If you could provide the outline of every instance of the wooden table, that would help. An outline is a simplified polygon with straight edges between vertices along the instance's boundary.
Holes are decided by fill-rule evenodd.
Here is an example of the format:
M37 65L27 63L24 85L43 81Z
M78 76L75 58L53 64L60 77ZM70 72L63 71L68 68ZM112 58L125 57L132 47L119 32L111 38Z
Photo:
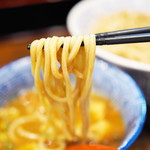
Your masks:
M69 35L69 34L65 26L53 26L51 27L39 30L34 31L22 32L17 33L6 36L0 38L0 65L1 67L10 62L19 58L29 55L29 50L27 50L27 44L31 43L34 39L38 39L44 37L52 36L55 35L60 36L64 36ZM134 143L129 149L130 150L150 150L150 129L148 130L149 129L145 126L142 132L138 138Z
M25 56L28 56L30 52L27 49L27 45L31 43L33 40L38 39L45 37L54 36L52 35L60 36L64 36L69 35L68 31L67 31L66 27L61 25L62 26L54 26L47 28L42 29L33 31L20 32L12 34L5 36L0 37L0 67L1 67L6 64L12 61Z

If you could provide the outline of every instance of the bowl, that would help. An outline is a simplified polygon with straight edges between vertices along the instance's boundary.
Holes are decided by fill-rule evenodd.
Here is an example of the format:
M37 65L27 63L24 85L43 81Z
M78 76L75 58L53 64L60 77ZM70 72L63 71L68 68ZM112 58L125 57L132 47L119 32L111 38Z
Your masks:
M97 22L97 20L99 20L105 16L110 14L127 10L127 11L138 12L139 12L150 15L150 1L148 0L96 0L86 0L84 1L78 2L70 11L68 14L67 21L67 26L69 31L71 35L78 35L87 34L91 33L91 29ZM103 47L98 46L96 52L97 57L98 57L119 67L130 74L136 81L139 85L140 87L143 91L147 102L148 110L149 112L150 110L150 64L143 63L136 61L131 60L118 56L107 51L103 49ZM148 118L150 118L150 113L148 113ZM146 119L149 121L149 127L150 125L150 119Z
M102 95L110 99L116 106L121 113L125 124L125 136L119 147L120 150L126 150L136 139L142 130L145 121L146 111L146 103L145 99L141 90L132 77L117 67L102 60L98 58L96 58L94 67L93 76L93 90L95 90ZM34 83L33 78L31 74L30 62L30 58L29 56L17 60L5 66L0 69L0 106L3 106L5 102L9 101L19 93L19 91L27 89L32 88Z

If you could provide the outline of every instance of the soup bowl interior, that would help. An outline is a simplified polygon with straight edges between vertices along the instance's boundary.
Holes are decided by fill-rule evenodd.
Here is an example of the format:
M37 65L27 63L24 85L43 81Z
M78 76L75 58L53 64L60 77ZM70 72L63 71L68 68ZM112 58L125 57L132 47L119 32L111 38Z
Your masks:
M95 63L93 74L93 85L92 90L95 91L108 98L113 102L121 113L126 127L125 136L119 147L120 150L124 150L126 149L133 143L140 133L143 127L145 119L146 113L146 106L145 99L142 92L134 80L126 73L122 71L118 68L98 58L96 58ZM0 106L2 107L3 106L5 102L7 102L18 95L21 91L32 88L34 86L34 82L33 78L31 74L30 59L30 57L26 57L19 59L5 66L0 69Z

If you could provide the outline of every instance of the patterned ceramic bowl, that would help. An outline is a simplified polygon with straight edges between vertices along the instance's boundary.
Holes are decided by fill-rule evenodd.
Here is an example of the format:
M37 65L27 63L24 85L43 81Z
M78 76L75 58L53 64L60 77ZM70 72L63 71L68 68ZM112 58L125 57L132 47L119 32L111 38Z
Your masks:
M125 122L126 132L125 136L122 142L119 147L120 150L124 150L126 149L133 143L140 133L142 129L145 120L146 112L146 103L143 94L138 86L134 80L127 74L116 67L112 66L114 65L109 64L104 61L97 58L95 61L95 65L93 75L93 89L112 100L121 113ZM15 61L5 66L0 69L0 104L1 106L7 101L14 97L18 94L20 90L25 89L32 88L33 86L33 78L31 74L30 65L30 59L29 57L25 57Z

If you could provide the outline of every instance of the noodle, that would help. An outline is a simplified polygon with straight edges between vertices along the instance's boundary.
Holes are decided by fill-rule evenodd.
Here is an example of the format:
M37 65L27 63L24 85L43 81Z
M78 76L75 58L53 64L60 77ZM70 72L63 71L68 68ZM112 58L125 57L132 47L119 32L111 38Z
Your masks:
M92 73L94 64L95 54L95 35L87 35L85 36L62 37L60 38L55 36L51 38L36 40L31 44L31 55L32 73L34 77L35 81L35 85L40 95L41 99L44 99L44 95L55 108L61 117L64 125L64 127L70 136L72 140L76 137L74 128L75 122L75 109L78 102L79 104L81 117L82 119L82 128L83 142L87 141L87 133L89 125L89 94L91 89L92 79ZM75 77L75 85L72 84L70 76L73 73ZM84 43L84 47L80 47L82 42ZM40 75L42 69L42 77ZM63 48L60 47L63 45Z
M144 13L125 11L120 11L122 12L113 13L109 15L107 15L100 19L92 29L92 34L93 32L98 33L112 31L134 28L145 27L150 25L150 15ZM108 45L103 46L102 48L107 51L122 57L132 60L145 63L150 64L150 43L148 42L146 43L138 43L126 44L112 45L106 46Z
M9 136L11 140L17 142L15 141L19 141L19 137L18 139L15 134L15 129L19 134L19 135L25 138L34 139L38 139L39 137L39 135L37 134L26 131L22 128L22 125L26 123L27 124L28 122L32 122L33 120L38 119L40 122L45 123L46 121L46 117L40 114L33 114L35 115L22 117L21 118L14 121L11 125L8 131Z
M64 150L68 145L86 143L106 144L106 140L111 146L118 146L124 134L124 123L120 113L111 103L111 101L104 98L99 95L91 93L92 83L92 75L95 57L95 35L84 35L86 36L60 37L48 37L47 39L43 38L32 42L30 50L31 54L31 68L34 79L36 90L33 89L25 92L7 104L4 108L0 108L0 132L0 149L7 150L5 149L16 150L24 150L28 149L33 150ZM84 44L84 46L80 45Z

